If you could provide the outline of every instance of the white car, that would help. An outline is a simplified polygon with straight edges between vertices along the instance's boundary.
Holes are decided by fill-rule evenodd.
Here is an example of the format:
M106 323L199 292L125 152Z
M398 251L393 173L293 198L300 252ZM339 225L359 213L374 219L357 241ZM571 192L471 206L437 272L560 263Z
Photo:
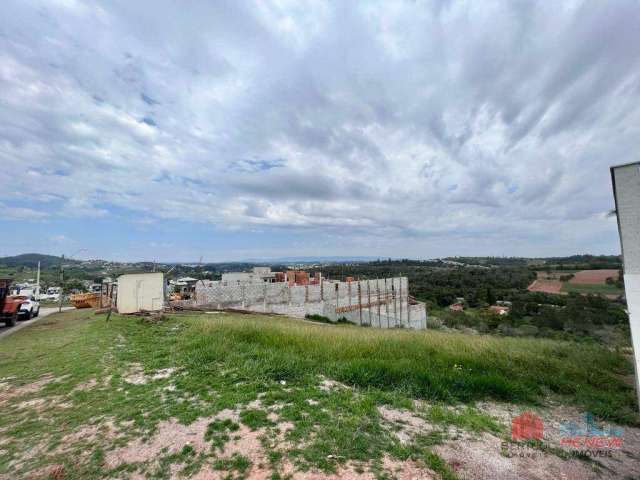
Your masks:
M40 304L34 295L24 295L20 294L18 298L24 297L27 301L22 304L18 313L18 318L27 320L39 316Z
M59 299L61 288L59 287L49 287L44 294L41 294L40 299L43 300L58 301Z
M13 292L13 296L24 301L24 302L20 307L18 314L18 318L22 320L26 319L30 319L39 315L40 307L40 287L37 285L24 285Z

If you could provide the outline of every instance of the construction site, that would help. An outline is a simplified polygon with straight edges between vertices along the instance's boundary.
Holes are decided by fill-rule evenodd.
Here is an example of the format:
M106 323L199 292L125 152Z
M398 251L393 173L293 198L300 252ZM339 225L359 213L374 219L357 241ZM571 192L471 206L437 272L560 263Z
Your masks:
M344 281L324 278L319 271L310 277L308 272L301 270L289 270L285 272L272 272L269 267L254 267L251 272L231 272L222 274L220 280L201 280L193 278L182 278L168 282L162 272L130 274L119 275L117 282L104 283L100 292L74 295L71 300L76 308L113 309L122 314L145 313L185 309L251 312L282 315L302 319L310 317L322 317L324 321L349 323L361 326L388 328L427 329L426 305L409 295L408 277L398 277L362 280L346 277Z
M182 295L171 294L166 303L172 308L192 308L216 310L237 310L284 315L296 318L304 318L310 316L321 316L333 322L345 321L357 325L384 328L399 328L426 329L427 319L425 304L416 300L409 295L408 278L402 277L360 280L347 276L344 281L323 278L319 271L311 277L307 271L295 270L273 273L269 267L254 267L251 272L232 272L222 274L221 279L216 281L190 279L188 287L182 286ZM117 309L122 313L131 313L142 310L157 311L167 297L166 286L159 273L124 275L118 279Z
M180 302L186 306L195 306L216 309L236 309L256 312L281 314L297 318L304 318L309 315L320 315L332 321L346 321L358 325L382 328L402 328L425 329L427 316L425 304L417 301L409 295L408 279L404 277L364 280L355 280L348 277L346 281L328 280L317 274L311 279L305 271L275 272L267 272L263 266L258 273L246 274L251 276L250 281L237 281L237 273L231 283L224 275L222 281L198 281L195 286L195 298ZM282 281L269 281L272 277ZM273 277L268 273L275 273Z

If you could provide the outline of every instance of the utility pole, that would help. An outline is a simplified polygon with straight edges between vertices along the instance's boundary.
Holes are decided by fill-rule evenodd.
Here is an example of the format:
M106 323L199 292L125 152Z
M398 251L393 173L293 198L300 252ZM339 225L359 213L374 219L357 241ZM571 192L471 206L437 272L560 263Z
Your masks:
M61 312L63 295L64 293L64 268L63 264L64 260L64 253L61 257L60 266L60 288L58 305L59 309L59 313Z

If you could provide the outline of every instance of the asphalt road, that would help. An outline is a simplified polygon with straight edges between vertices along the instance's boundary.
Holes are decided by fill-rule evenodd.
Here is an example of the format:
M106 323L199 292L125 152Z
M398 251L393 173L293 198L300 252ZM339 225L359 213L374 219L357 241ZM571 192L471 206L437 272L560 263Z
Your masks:
M45 317L53 313L58 312L58 307L41 307L40 310L39 316L30 320L24 321L18 321L15 327L7 327L4 323L0 323L0 338L7 336L27 326L32 324ZM63 307L62 310L64 311L69 310L75 307Z

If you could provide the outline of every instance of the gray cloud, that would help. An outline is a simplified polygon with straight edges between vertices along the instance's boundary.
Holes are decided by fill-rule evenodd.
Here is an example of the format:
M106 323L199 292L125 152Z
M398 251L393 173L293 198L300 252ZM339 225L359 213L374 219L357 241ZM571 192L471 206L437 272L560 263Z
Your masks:
M0 22L0 163L19 166L25 175L0 177L0 202L28 204L23 213L35 220L51 216L111 215L116 208L130 211L134 223L144 218L179 219L237 229L264 228L342 232L364 248L368 234L392 249L411 237L417 255L423 238L503 234L534 252L546 241L550 251L570 237L577 247L599 239L594 248L616 249L615 228L600 215L611 207L608 165L634 161L640 130L640 8L636 1L550 3L546 2L413 2L348 4L337 2L235 2L193 3L176 8L175 2L8 1ZM539 231L554 231L540 240Z

